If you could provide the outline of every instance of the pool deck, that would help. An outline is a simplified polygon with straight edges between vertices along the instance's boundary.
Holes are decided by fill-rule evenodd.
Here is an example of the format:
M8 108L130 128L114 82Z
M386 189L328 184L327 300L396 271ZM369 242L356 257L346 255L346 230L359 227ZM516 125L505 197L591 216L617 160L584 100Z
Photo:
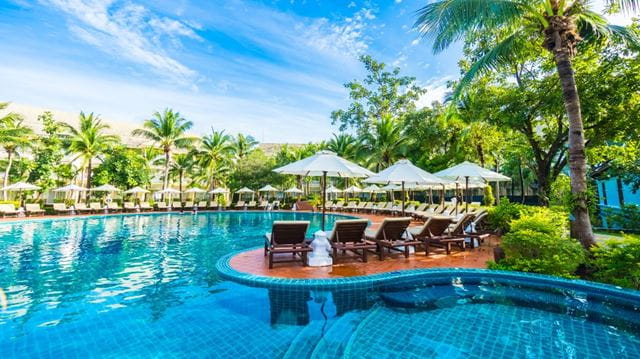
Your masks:
M321 267L305 267L299 262L274 263L274 268L269 270L267 259L264 255L263 249L256 249L239 253L230 260L229 264L235 271L261 276L281 278L308 279L322 279L361 276L411 269L434 268L486 268L486 262L493 259L493 248L499 244L498 236L492 236L481 246L474 249L459 250L454 246L450 255L446 255L444 249L433 248L429 256L425 255L424 251L419 248L417 252L406 259L401 253L394 253L386 256L384 261L380 261L375 253L370 253L367 263L363 263L360 258L347 255L339 257L333 266ZM376 228L384 221L385 216L366 214L351 214L355 216L369 219L372 223L371 228ZM421 222L413 221L412 226L421 224Z

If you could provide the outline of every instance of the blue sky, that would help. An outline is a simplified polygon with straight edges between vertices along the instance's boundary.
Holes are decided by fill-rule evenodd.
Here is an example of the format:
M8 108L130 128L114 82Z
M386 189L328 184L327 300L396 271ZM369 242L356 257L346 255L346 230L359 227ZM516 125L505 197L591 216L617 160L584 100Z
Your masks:
M341 84L363 76L363 70L357 60L358 55L367 53L388 64L401 67L403 73L417 78L430 91L420 103L425 104L442 96L445 82L456 77L460 48L454 47L436 57L431 53L429 44L421 40L412 27L416 11L426 1L408 0L368 1L277 0L267 1L235 0L226 1L184 0L0 0L0 75L3 81L0 91L0 100L74 112L96 112L106 118L140 123L154 111L170 106L195 123L195 132L204 133L212 127L232 133L248 133L265 142L309 142L328 138L335 129L330 126L329 112L348 104L347 92Z

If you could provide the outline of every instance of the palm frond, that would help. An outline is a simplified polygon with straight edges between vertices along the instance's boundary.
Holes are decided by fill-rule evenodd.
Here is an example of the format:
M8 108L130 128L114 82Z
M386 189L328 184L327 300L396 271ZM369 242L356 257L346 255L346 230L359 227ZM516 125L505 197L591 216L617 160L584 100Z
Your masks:
M624 11L628 13L639 11L640 11L640 0L607 0L607 3L620 6L620 8Z
M455 42L463 38L468 32L491 28L497 28L517 21L527 14L536 13L525 1L509 0L442 0L426 5L418 11L418 18L413 26L424 36L428 35L434 37L433 51L437 53L442 51Z
M516 31L505 38L475 62L461 79L454 91L452 97L454 99L458 99L463 90L479 75L495 69L500 66L510 63L513 59L519 48L524 45L524 36L520 31Z
M607 20L600 14L590 11L585 11L577 16L576 22L581 36L586 44L600 43L612 39L618 39L628 44L632 44L636 46L640 46L640 39L636 33L631 28L623 26L609 24Z

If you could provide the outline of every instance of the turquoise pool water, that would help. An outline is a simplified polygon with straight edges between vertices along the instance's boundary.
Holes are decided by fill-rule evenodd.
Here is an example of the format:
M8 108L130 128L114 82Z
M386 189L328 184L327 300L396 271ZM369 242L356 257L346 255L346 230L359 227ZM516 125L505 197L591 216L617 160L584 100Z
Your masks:
M221 279L215 263L230 252L262 245L262 235L276 219L311 219L310 233L319 227L320 217L308 213L219 213L142 215L0 224L0 286L7 297L6 308L0 308L0 352L3 357L171 357L335 358L339 357L530 358L640 358L640 295L611 296L607 291L587 291L544 285L529 285L526 281L498 280L490 275L446 275L435 278L411 277L379 285L350 285L329 289L298 288L287 285L252 287ZM328 216L329 225L337 218Z

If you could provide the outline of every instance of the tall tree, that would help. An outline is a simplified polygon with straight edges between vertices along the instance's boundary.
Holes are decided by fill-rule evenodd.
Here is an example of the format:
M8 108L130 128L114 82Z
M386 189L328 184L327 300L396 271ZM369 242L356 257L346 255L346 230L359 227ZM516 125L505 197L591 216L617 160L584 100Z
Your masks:
M222 131L216 131L212 129L211 133L202 137L200 148L196 150L196 157L198 158L199 164L202 168L207 179L209 189L213 189L216 184L217 173L223 164L229 161L234 150L233 138Z
M258 144L257 140L251 136L244 135L240 133L232 139L233 152L234 152L237 159L243 159L254 150L255 150Z
M68 125L65 126L69 133L68 139L68 151L78 155L73 161L80 158L82 162L81 168L86 169L86 187L91 189L92 171L92 161L97 157L101 155L112 145L116 144L119 140L118 136L105 134L105 130L110 126L106 124L97 116L92 113L88 114L81 112L79 118L79 124L78 128Z
M179 191L183 193L183 182L186 174L190 173L194 166L194 159L192 153L179 153L181 154L176 154L170 168L170 174L173 176L178 178ZM181 201L183 199L181 194Z
M333 134L333 136L327 143L327 149L335 153L339 156L352 161L358 161L362 153L362 147L361 140L356 138L349 134L343 133L338 134Z
M480 31L492 32L498 36L496 44L475 62L461 80L457 94L463 86L468 85L478 73L491 70L507 61L529 42L536 42L552 55L560 81L563 99L569 121L569 163L573 201L573 212L572 233L587 248L596 243L588 212L585 144L584 129L579 98L572 61L577 52L577 46L580 41L608 37L620 37L633 41L637 40L629 29L608 24L604 17L592 11L587 0L442 0L431 3L420 9L416 25L423 34L432 35L434 39L433 52L440 52L469 33ZM628 8L640 7L640 0L610 0L611 3L620 4Z
M387 72L385 63L376 61L370 55L362 55L360 59L368 73L363 81L355 80L344 85L348 90L352 102L347 109L336 110L331 113L331 118L334 124L339 124L341 132L351 127L356 129L359 134L367 133L372 122L381 120L385 116L398 117L407 112L413 111L416 107L415 103L426 90L417 85L414 77L401 76L399 67Z
M5 169L3 181L3 187L6 187L9 183L9 177L14 158L15 155L18 149L28 147L31 145L32 138L31 137L33 133L32 129L24 125L22 117L18 114L14 113L9 113L0 118L0 144L7 154L7 165ZM5 109L8 105L8 103L0 103L0 110ZM7 192L3 191L3 199L7 201Z
M183 118L179 112L175 112L170 109L166 109L161 113L156 111L153 115L152 118L144 121L143 128L135 130L131 133L135 136L140 136L150 140L164 153L164 164L163 189L168 188L169 172L173 149L185 149L194 143L195 139L187 135L187 131L192 128L193 123Z
M401 122L393 118L389 115L385 115L380 119L372 123L372 131L364 136L364 142L366 150L370 154L369 163L374 167L377 172L393 164L396 160L406 156L408 139L403 132L403 127Z

